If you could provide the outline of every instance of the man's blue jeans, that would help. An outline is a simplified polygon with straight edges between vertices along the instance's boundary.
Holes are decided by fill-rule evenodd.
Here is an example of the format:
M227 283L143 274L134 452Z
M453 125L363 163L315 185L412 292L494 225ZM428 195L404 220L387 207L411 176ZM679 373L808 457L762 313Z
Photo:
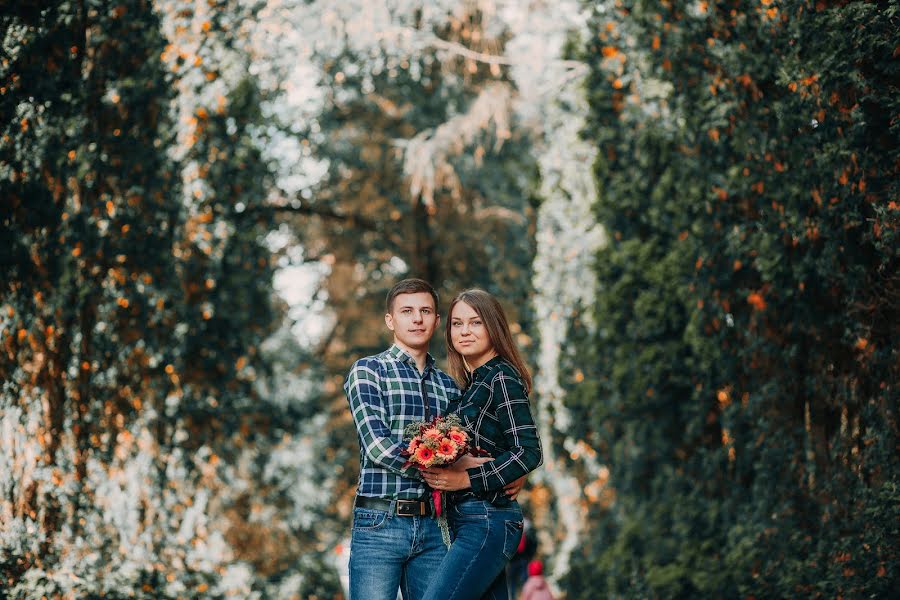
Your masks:
M421 600L447 551L442 539L440 531L433 517L417 517L401 516L381 510L357 507L354 511L349 567L350 583L350 600L397 600L397 592L401 589L404 600Z
M517 501L504 500L494 504L473 498L468 498L452 505L448 511L448 516L454 536L452 545L437 569L437 573L425 595L425 600L509 600L504 569L517 550L523 531L523 516Z

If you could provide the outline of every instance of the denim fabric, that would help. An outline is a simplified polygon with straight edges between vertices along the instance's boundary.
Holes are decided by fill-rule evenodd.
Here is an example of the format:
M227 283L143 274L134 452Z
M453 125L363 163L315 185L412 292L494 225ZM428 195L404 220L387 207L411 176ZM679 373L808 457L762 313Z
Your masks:
M454 536L453 543L437 570L437 574L426 592L424 600L508 600L505 567L516 552L523 532L523 516L517 501L501 500L493 503L470 497L450 506L447 514Z
M436 572L447 551L434 518L397 516L382 510L356 507L354 511L349 568L350 578L350 600L397 600L398 589L402 591L404 600L420 600Z

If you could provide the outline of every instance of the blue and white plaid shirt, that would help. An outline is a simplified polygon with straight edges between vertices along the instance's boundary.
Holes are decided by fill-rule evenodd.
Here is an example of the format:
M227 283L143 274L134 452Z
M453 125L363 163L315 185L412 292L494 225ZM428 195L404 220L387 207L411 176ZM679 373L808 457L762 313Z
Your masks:
M357 360L351 369L344 386L359 439L361 466L357 495L393 499L416 499L425 495L426 489L417 469L403 466L407 459L399 454L404 447L403 432L407 424L426 419L422 390L426 390L430 417L444 415L451 399L459 396L460 392L451 377L437 368L431 355L427 355L425 371L420 374L412 357L395 344L380 354Z

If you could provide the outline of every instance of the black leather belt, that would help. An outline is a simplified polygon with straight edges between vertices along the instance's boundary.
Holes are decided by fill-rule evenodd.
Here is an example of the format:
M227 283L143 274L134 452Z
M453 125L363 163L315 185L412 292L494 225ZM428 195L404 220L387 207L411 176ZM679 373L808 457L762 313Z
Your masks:
M431 503L427 500L390 500L372 497L356 496L355 501L355 507L368 508L387 511L398 516L432 516L432 508Z

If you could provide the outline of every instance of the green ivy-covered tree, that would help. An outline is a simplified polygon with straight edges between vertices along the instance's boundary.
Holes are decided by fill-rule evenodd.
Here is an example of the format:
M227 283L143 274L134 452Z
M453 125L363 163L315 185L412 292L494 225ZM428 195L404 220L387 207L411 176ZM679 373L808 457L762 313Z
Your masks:
M200 54L188 61L180 39L166 39L162 19L151 2L126 0L112 4L56 2L3 14L3 60L0 70L0 109L5 116L0 144L0 378L0 491L0 597L184 597L333 594L338 588L337 576L323 565L313 525L305 520L303 490L311 487L295 461L315 452L306 424L302 393L290 402L274 397L303 374L284 375L284 356L272 357L275 348L303 355L280 337L261 349L276 329L279 307L273 305L271 256L263 241L270 225L254 208L262 204L272 181L256 140L261 95L251 77L226 87L210 105L197 101L184 140L177 141L172 102L196 99L185 90L192 81L211 87L225 65L217 48L227 44L230 28L247 17L239 7L221 2L205 7L209 19L198 24ZM173 28L175 38L192 30L193 11L181 8ZM266 530L257 522L260 504L267 509Z
M611 3L595 16L584 58L593 65L589 85L592 113L587 136L597 143L598 216L613 238L598 258L597 330L570 359L589 383L572 386L568 404L583 417L582 432L610 467L614 496L593 509L595 532L566 582L572 597L886 597L898 583L898 413L898 192L900 188L900 89L897 85L900 14L887 4L856 2L634 2Z
M172 130L167 116L171 88L158 56L164 45L155 14L147 3L135 1L100 7L61 2L5 14L1 21L5 33L0 104L4 120L0 190L2 209L2 326L3 356L0 365L4 422L14 435L5 451L2 561L0 576L15 597L61 591L51 572L77 558L65 555L69 538L99 541L111 533L112 524L83 518L93 510L92 465L108 463L132 443L129 426L141 411L161 411L171 386L164 372L171 359L171 325L179 298L174 257L170 251L179 221L178 184L166 151ZM22 588L12 585L25 572L32 585ZM100 562L114 547L99 545Z

